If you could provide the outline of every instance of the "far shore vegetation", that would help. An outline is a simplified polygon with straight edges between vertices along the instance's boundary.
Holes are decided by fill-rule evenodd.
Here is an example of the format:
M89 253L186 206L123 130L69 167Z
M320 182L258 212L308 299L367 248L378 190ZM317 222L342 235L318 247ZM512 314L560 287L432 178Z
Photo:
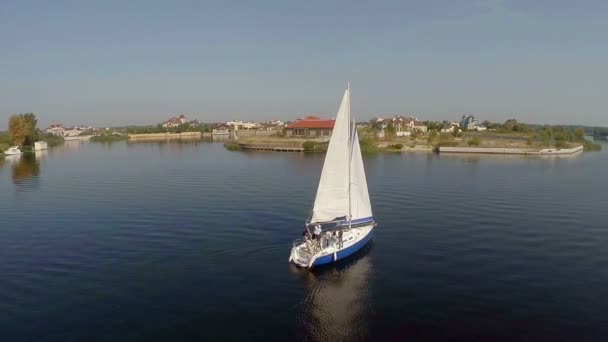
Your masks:
M213 128L210 124L202 124L194 126L190 125L190 123L185 123L175 127L163 127L162 124L146 126L127 126L125 131L129 134L142 134L165 133L198 132L206 133L207 132L211 132Z
M37 120L34 113L24 113L26 114L11 115L8 122L8 132L4 133L0 133L0 155L10 146L19 146L22 151L31 151L35 141L45 141L51 147L59 145L63 143L64 139L49 133L42 132L37 126Z
M600 151L602 146L587 139L586 136L592 135L599 140L603 136L608 137L608 128L553 125L528 125L511 118L503 123L493 123L486 121L481 124L489 129L482 131L471 131L460 129L449 132L441 132L441 128L446 128L447 122L436 122L428 121L424 122L428 128L428 132L412 131L410 136L398 137L391 123L385 128L383 138L378 137L381 130L380 124L373 120L368 123L358 123L359 140L362 152L422 150L431 151L442 146L458 147L503 148L541 149L550 148L565 149L583 145L585 151ZM270 146L296 146L301 147L307 152L326 152L329 142L316 139L308 139L300 137L287 137L280 134L271 136L254 136L239 140L239 144L264 144ZM239 145L228 142L224 145L229 149L240 149Z
M92 137L90 139L91 142L112 142L123 141L127 140L128 136L125 134L121 134L116 132L110 133L109 133L104 132L100 134Z
M241 150L241 146L237 143L229 140L224 143L224 147L229 150L232 151L236 151Z
M583 145L585 151L599 151L603 146L587 139L590 135L596 140L608 140L608 127L598 127L567 125L536 125L521 123L514 119L510 119L502 123L482 122L482 126L488 127L486 131L470 131L460 129L447 133L440 130L449 126L449 122L425 121L428 131L424 133L413 129L410 136L398 137L391 123L385 128L383 138L378 137L382 127L374 120L358 123L359 139L362 152L418 150L432 150L442 146L467 147L479 147L524 148L532 149L555 148L562 149ZM49 147L57 146L65 142L63 137L44 132L37 127L37 120L34 113L11 115L8 121L8 132L0 132L0 155L10 146L18 146L24 151L32 150L35 141L46 141ZM213 124L192 125L185 123L176 127L166 128L160 124L148 126L131 126L102 130L83 131L80 135L92 135L91 142L112 142L126 140L128 134L195 132L212 132ZM326 152L329 143L318 139L290 138L278 133L271 136L254 136L239 140L238 144L231 141L224 143L228 150L239 150L242 144L254 143L281 146L301 147L307 152Z

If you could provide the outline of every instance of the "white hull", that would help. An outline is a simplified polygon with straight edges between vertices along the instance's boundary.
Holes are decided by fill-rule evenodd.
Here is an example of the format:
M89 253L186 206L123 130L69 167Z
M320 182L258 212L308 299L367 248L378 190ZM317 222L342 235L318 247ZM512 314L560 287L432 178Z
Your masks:
M14 155L18 155L22 154L22 153L18 146L13 146L9 148L3 153L7 156Z

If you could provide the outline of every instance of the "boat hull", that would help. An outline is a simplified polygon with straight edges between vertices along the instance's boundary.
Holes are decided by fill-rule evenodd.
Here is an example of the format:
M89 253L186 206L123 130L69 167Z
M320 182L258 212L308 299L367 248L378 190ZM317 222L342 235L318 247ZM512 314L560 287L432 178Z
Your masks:
M351 255L355 253L362 248L373 238L374 228L372 227L366 236L365 236L360 240L354 244L350 246L336 252L336 260L334 260L334 256L331 254L320 257L315 260L312 266L314 267L329 264L346 258Z
M362 248L373 238L375 223L365 224L355 228L344 234L344 246L340 249L334 249L333 245L327 245L324 250L315 254L311 254L308 246L302 241L298 244L294 244L290 256L289 261L295 263L298 267L310 268L328 264L344 259L355 253Z

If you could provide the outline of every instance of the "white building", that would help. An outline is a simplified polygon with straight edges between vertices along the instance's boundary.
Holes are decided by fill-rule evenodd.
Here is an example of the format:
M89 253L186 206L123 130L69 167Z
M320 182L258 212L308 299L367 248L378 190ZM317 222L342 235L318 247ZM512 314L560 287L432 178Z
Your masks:
M284 122L280 120L272 120L268 121L268 124L274 126L285 126L285 122Z
M51 124L45 131L46 133L50 133L59 136L63 136L64 128L61 124Z
M165 121L160 125L165 128L173 128L177 127L182 124L186 123L186 118L183 114L176 117L173 117Z
M256 122L248 121L245 122L241 120L234 120L226 122L226 126L231 127L235 130L244 129L248 130L251 129L259 129L261 126L261 124Z
M78 136L83 132L86 130L79 127L71 127L69 128L64 129L63 133L63 137L69 137Z
M454 131L458 132L459 130L459 123L457 122L451 122L448 128L443 128L441 129L441 133L453 133Z

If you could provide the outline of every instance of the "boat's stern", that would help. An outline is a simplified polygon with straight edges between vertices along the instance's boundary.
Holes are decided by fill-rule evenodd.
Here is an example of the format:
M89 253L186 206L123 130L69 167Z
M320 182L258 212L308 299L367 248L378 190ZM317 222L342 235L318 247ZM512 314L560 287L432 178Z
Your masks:
M307 251L305 243L297 244L297 241L293 246L290 253L289 262L293 262L295 264L300 267L309 268L311 265L310 261L313 257L313 255Z

